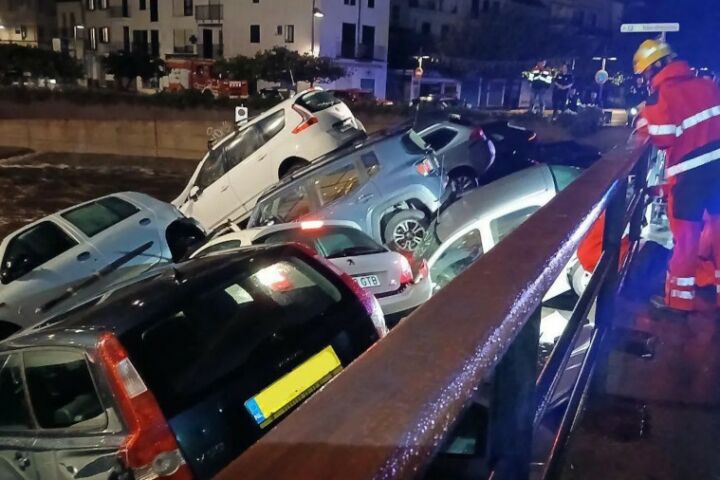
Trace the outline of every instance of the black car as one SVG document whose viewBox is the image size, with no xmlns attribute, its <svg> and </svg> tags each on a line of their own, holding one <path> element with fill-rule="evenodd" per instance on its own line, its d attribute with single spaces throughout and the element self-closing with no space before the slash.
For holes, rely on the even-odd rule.
<svg viewBox="0 0 720 480">
<path fill-rule="evenodd" d="M 482 183 L 486 184 L 515 172 L 533 165 L 532 154 L 537 137 L 535 132 L 507 121 L 495 121 L 482 124 L 481 127 L 485 134 L 495 146 L 496 158 L 492 166 L 482 179 Z"/>
<path fill-rule="evenodd" d="M 581 168 L 587 168 L 600 158 L 601 154 L 598 149 L 587 145 L 580 144 L 574 141 L 560 141 L 562 142 L 542 143 L 537 143 L 534 148 L 530 153 L 530 160 L 538 163 L 542 163 L 550 165 L 562 165 Z"/>
<path fill-rule="evenodd" d="M 339 276 L 332 268 L 298 245 L 276 245 L 237 250 L 226 254 L 215 254 L 159 270 L 132 284 L 114 290 L 65 315 L 0 342 L 0 479 L 92 478 L 96 480 L 155 478 L 178 480 L 211 478 L 387 332 L 377 301 L 347 276 Z"/>
</svg>

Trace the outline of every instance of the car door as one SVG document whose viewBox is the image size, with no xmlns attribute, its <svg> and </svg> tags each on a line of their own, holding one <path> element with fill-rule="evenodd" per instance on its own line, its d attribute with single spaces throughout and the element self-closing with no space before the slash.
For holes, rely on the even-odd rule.
<svg viewBox="0 0 720 480">
<path fill-rule="evenodd" d="M 30 322 L 35 309 L 46 300 L 55 296 L 68 285 L 93 274 L 106 264 L 106 259 L 91 245 L 62 226 L 60 222 L 54 219 L 48 219 L 35 224 L 16 234 L 8 241 L 0 269 L 0 320 L 20 323 L 18 318 L 25 318 L 25 322 Z"/>
<path fill-rule="evenodd" d="M 32 441 L 33 425 L 22 375 L 21 354 L 2 354 L 0 358 L 0 479 L 7 480 L 39 480 L 43 478 L 39 474 L 31 453 L 27 448 Z"/>
<path fill-rule="evenodd" d="M 162 257 L 163 251 L 162 241 L 156 225 L 157 220 L 153 213 L 117 196 L 110 196 L 91 202 L 61 213 L 60 217 L 73 228 L 77 229 L 109 263 L 117 262 L 118 270 L 138 273 L 158 263 L 171 261 L 171 259 Z"/>
<path fill-rule="evenodd" d="M 242 216 L 247 215 L 253 208 L 260 194 L 269 187 L 277 183 L 279 179 L 278 173 L 281 162 L 294 154 L 302 155 L 302 152 L 289 152 L 285 142 L 272 141 L 285 127 L 285 110 L 280 110 L 258 121 L 239 132 L 236 139 L 226 145 L 226 158 L 231 185 L 240 203 Z"/>
<path fill-rule="evenodd" d="M 437 292 L 446 286 L 486 252 L 479 224 L 475 223 L 466 227 L 449 239 L 431 258 L 429 262 L 429 273 L 433 286 L 433 292 Z"/>
<path fill-rule="evenodd" d="M 370 179 L 375 167 L 379 168 L 379 164 L 373 152 L 369 151 L 359 155 L 351 155 L 333 163 L 315 174 L 309 181 L 309 188 L 314 194 L 318 200 L 321 210 L 317 215 L 321 218 L 352 221 L 356 223 L 366 232 L 371 232 L 371 205 L 379 198 L 379 193 L 375 185 Z"/>
<path fill-rule="evenodd" d="M 233 218 L 233 213 L 240 208 L 239 201 L 230 185 L 230 180 L 226 170 L 225 147 L 232 140 L 228 139 L 224 143 L 210 151 L 203 162 L 196 177 L 195 184 L 191 190 L 189 199 L 183 207 L 184 214 L 197 220 L 207 231 L 211 230 L 229 218 Z"/>
<path fill-rule="evenodd" d="M 41 479 L 59 479 L 81 478 L 87 480 L 106 480 L 113 477 L 113 471 L 119 467 L 118 451 L 124 440 L 123 430 L 122 425 L 111 405 L 104 404 L 98 391 L 89 362 L 83 350 L 77 349 L 47 347 L 30 349 L 23 352 L 23 372 L 30 405 L 37 427 L 29 457 Z"/>
</svg>

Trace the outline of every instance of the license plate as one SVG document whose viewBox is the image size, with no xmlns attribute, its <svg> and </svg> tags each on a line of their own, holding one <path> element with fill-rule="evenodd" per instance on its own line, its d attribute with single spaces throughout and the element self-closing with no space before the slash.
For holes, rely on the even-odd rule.
<svg viewBox="0 0 720 480">
<path fill-rule="evenodd" d="M 259 426 L 264 429 L 276 419 L 301 402 L 339 373 L 342 369 L 342 365 L 332 346 L 328 346 L 293 370 L 245 402 L 245 407 Z"/>
<path fill-rule="evenodd" d="M 381 286 L 380 281 L 378 275 L 368 275 L 366 276 L 354 277 L 355 281 L 361 286 L 365 288 L 376 287 Z"/>
</svg>

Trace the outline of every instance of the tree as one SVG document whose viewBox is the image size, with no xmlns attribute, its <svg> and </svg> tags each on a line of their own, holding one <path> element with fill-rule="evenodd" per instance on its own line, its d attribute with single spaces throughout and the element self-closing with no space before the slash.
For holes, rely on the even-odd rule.
<svg viewBox="0 0 720 480">
<path fill-rule="evenodd" d="M 74 59 L 63 53 L 12 44 L 0 45 L 0 82 L 5 83 L 14 79 L 20 78 L 26 73 L 33 77 L 54 78 L 63 81 L 73 80 L 82 77 L 84 73 L 82 65 Z"/>
<path fill-rule="evenodd" d="M 164 62 L 145 53 L 136 51 L 137 52 L 114 52 L 107 55 L 103 60 L 103 65 L 107 72 L 115 76 L 118 87 L 124 90 L 128 90 L 136 77 L 140 77 L 145 80 L 163 75 L 165 68 Z"/>
</svg>

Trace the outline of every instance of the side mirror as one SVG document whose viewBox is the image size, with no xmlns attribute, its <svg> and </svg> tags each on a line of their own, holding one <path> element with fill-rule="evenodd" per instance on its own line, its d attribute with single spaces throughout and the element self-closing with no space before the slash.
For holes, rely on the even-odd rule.
<svg viewBox="0 0 720 480">
<path fill-rule="evenodd" d="M 196 185 L 194 185 L 191 189 L 189 194 L 189 198 L 194 201 L 198 201 L 197 200 L 201 192 L 200 187 Z"/>
<path fill-rule="evenodd" d="M 11 282 L 11 281 L 20 277 L 32 270 L 30 259 L 29 255 L 21 254 L 14 257 L 9 258 L 4 262 L 0 271 L 0 279 L 4 285 Z"/>
</svg>

